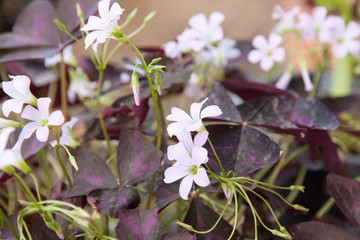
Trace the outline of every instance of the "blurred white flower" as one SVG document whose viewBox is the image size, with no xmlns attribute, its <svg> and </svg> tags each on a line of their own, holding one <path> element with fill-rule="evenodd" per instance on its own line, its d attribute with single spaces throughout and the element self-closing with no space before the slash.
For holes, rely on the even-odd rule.
<svg viewBox="0 0 360 240">
<path fill-rule="evenodd" d="M 93 50 L 97 53 L 97 47 L 99 43 L 105 43 L 107 38 L 113 38 L 112 35 L 114 31 L 118 30 L 118 21 L 124 10 L 120 6 L 118 3 L 113 3 L 110 9 L 110 0 L 103 0 L 98 3 L 98 10 L 100 17 L 94 16 L 90 16 L 88 23 L 84 25 L 81 29 L 81 31 L 93 31 L 87 35 L 85 39 L 85 51 L 95 40 L 95 42 L 92 46 Z"/>
<path fill-rule="evenodd" d="M 72 129 L 74 125 L 78 122 L 78 118 L 74 117 L 73 116 L 70 120 L 70 121 L 64 123 L 61 127 L 61 135 L 58 143 L 75 148 L 79 145 L 79 143 L 76 139 L 72 132 Z M 51 144 L 52 146 L 56 145 L 56 141 L 52 141 Z"/>
<path fill-rule="evenodd" d="M 37 101 L 38 110 L 33 107 L 34 106 L 27 105 L 22 112 L 21 117 L 28 120 L 31 120 L 31 122 L 27 123 L 20 134 L 19 139 L 28 139 L 32 134 L 32 133 L 36 131 L 36 136 L 39 141 L 43 142 L 47 141 L 49 133 L 49 126 L 56 126 L 61 125 L 64 121 L 64 117 L 60 109 L 50 114 L 49 113 L 49 107 L 51 100 L 50 98 L 39 98 Z"/>
<path fill-rule="evenodd" d="M 299 20 L 296 26 L 299 31 L 300 31 L 303 38 L 306 39 L 310 40 L 311 39 L 315 39 L 322 30 L 323 27 L 327 17 L 327 9 L 322 6 L 318 6 L 314 8 L 312 12 L 312 16 L 307 13 L 301 13 L 298 18 Z"/>
<path fill-rule="evenodd" d="M 286 12 L 278 5 L 276 5 L 272 14 L 272 19 L 277 20 L 279 20 L 274 29 L 274 31 L 280 34 L 283 34 L 296 28 L 296 22 L 295 18 L 297 14 L 302 10 L 299 6 L 294 6 L 290 11 Z"/>
<path fill-rule="evenodd" d="M 97 82 L 94 82 L 90 81 L 88 77 L 81 68 L 76 68 L 76 70 L 70 69 L 69 70 L 69 75 L 70 83 L 67 92 L 67 96 L 70 103 L 74 103 L 76 99 L 76 96 L 79 96 L 81 98 L 90 98 L 96 95 Z"/>
<path fill-rule="evenodd" d="M 71 44 L 63 49 L 63 57 L 64 63 L 75 67 L 77 65 L 77 61 L 73 53 Z M 61 62 L 61 54 L 59 53 L 56 54 L 51 56 L 44 59 L 44 63 L 45 67 L 50 67 L 55 66 Z"/>
<path fill-rule="evenodd" d="M 23 75 L 13 76 L 9 75 L 11 81 L 3 81 L 2 84 L 3 91 L 13 99 L 6 100 L 2 105 L 2 110 L 5 116 L 8 117 L 10 112 L 20 113 L 25 103 L 30 104 L 36 106 L 36 102 L 37 100 L 35 96 L 30 92 L 30 80 L 27 76 Z"/>
<path fill-rule="evenodd" d="M 248 56 L 248 61 L 254 64 L 260 62 L 260 67 L 265 71 L 269 71 L 273 66 L 275 62 L 282 62 L 285 58 L 285 52 L 284 48 L 278 46 L 282 43 L 282 37 L 275 33 L 271 33 L 268 42 L 264 36 L 260 35 L 256 36 L 252 41 L 252 45 L 256 48 L 251 50 Z"/>
<path fill-rule="evenodd" d="M 170 41 L 162 45 L 162 47 L 164 50 L 167 57 L 172 59 L 176 58 L 180 58 L 182 55 L 181 49 L 179 45 L 176 41 Z"/>
</svg>

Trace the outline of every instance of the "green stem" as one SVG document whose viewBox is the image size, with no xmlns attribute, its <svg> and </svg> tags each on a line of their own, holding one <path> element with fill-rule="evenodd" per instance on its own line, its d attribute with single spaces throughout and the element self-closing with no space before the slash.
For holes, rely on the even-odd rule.
<svg viewBox="0 0 360 240">
<path fill-rule="evenodd" d="M 37 194 L 38 200 L 39 201 L 43 200 L 41 198 L 41 196 L 39 191 L 39 187 L 37 181 L 35 177 L 31 172 L 30 175 L 32 178 L 35 185 L 35 189 Z"/>
<path fill-rule="evenodd" d="M 66 71 L 66 67 L 63 58 L 63 51 L 61 51 L 61 55 L 60 70 L 60 79 L 61 97 L 61 106 L 62 112 L 65 118 L 65 122 L 68 117 L 68 113 L 67 96 L 67 92 L 66 94 L 67 86 Z"/>
<path fill-rule="evenodd" d="M 55 151 L 61 167 L 63 171 L 68 182 L 70 190 L 72 187 L 72 182 L 70 177 L 69 174 L 68 174 L 66 169 L 62 160 L 59 152 L 59 149 L 58 144 L 55 148 Z"/>
<path fill-rule="evenodd" d="M 232 195 L 234 195 L 235 205 L 235 216 L 233 228 L 231 233 L 229 237 L 228 236 L 228 240 L 230 240 L 234 234 L 236 229 L 238 217 L 238 207 L 237 192 L 235 191 L 236 192 Z"/>
<path fill-rule="evenodd" d="M 305 179 L 307 171 L 307 168 L 305 166 L 301 166 L 300 170 L 299 171 L 296 179 L 294 185 L 303 185 L 303 183 Z M 286 198 L 287 201 L 291 203 L 294 201 L 299 193 L 299 191 L 295 190 L 296 191 L 292 191 Z"/>
<path fill-rule="evenodd" d="M 19 240 L 19 236 L 14 228 L 4 213 L 0 207 L 0 215 L 3 219 L 13 234 L 16 239 Z"/>
<path fill-rule="evenodd" d="M 15 178 L 19 181 L 19 182 L 22 186 L 26 192 L 27 194 L 31 199 L 34 203 L 37 203 L 37 201 L 35 197 L 31 191 L 21 177 L 15 172 L 14 173 Z"/>
<path fill-rule="evenodd" d="M 215 156 L 218 162 L 221 169 L 222 175 L 223 176 L 227 175 L 225 173 L 225 171 L 219 158 L 214 148 L 212 143 L 211 142 L 209 138 L 208 137 L 208 141 Z"/>
<path fill-rule="evenodd" d="M 335 204 L 335 201 L 333 197 L 330 197 L 325 203 L 317 212 L 315 216 L 316 218 L 320 218 L 324 216 Z"/>
<path fill-rule="evenodd" d="M 320 66 L 318 67 L 317 68 L 313 77 L 313 84 L 314 88 L 313 89 L 308 95 L 309 98 L 314 98 L 316 95 L 316 91 L 317 93 L 318 86 L 322 71 L 322 67 Z"/>
<path fill-rule="evenodd" d="M 109 138 L 108 133 L 105 126 L 104 119 L 102 113 L 102 111 L 100 99 L 100 95 L 103 77 L 104 69 L 102 65 L 100 65 L 98 71 L 99 69 L 99 74 L 97 90 L 96 99 L 97 109 L 99 117 L 99 119 L 102 131 L 107 144 L 109 156 L 112 156 L 113 154 L 113 149 Z M 116 158 L 113 158 L 112 160 L 114 171 L 115 178 L 117 179 L 119 178 L 117 170 L 117 163 Z"/>
</svg>

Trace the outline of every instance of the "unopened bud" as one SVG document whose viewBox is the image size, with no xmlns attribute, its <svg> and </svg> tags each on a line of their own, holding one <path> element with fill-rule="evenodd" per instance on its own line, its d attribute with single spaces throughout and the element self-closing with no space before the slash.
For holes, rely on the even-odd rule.
<svg viewBox="0 0 360 240">
<path fill-rule="evenodd" d="M 144 19 L 144 23 L 146 24 L 155 16 L 156 12 L 154 11 L 152 12 L 145 17 Z"/>
<path fill-rule="evenodd" d="M 308 92 L 313 90 L 313 85 L 311 81 L 309 73 L 307 67 L 307 65 L 304 59 L 302 58 L 300 61 L 300 72 L 302 76 L 305 87 L 305 91 L 307 91 Z"/>
<path fill-rule="evenodd" d="M 161 76 L 159 72 L 157 70 L 155 73 L 155 86 L 159 95 L 160 95 L 162 94 L 161 89 Z"/>
<path fill-rule="evenodd" d="M 66 30 L 66 29 L 65 25 L 61 23 L 58 19 L 54 19 L 54 22 L 61 31 L 65 32 Z"/>
<path fill-rule="evenodd" d="M 189 231 L 194 231 L 194 229 L 191 225 L 178 221 L 177 220 L 176 224 L 184 228 Z"/>
<path fill-rule="evenodd" d="M 140 104 L 140 93 L 139 89 L 140 85 L 138 76 L 136 72 L 135 73 L 135 69 L 132 74 L 131 87 L 133 92 L 135 103 L 138 107 Z"/>
</svg>

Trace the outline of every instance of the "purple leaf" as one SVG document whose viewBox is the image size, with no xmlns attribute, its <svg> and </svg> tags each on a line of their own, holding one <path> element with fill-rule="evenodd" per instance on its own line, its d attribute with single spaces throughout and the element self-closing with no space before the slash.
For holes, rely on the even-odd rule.
<svg viewBox="0 0 360 240">
<path fill-rule="evenodd" d="M 351 240 L 359 240 L 359 238 L 349 233 L 343 229 L 330 224 L 314 221 L 308 221 L 310 222 L 305 222 L 293 225 L 291 228 L 291 232 L 293 233 L 293 237 L 297 240 L 338 240 L 342 239 Z"/>
<path fill-rule="evenodd" d="M 24 217 L 24 218 L 30 233 L 33 240 L 47 240 L 51 239 L 53 240 L 60 239 L 55 232 L 46 226 L 43 220 L 39 213 L 35 213 Z"/>
<path fill-rule="evenodd" d="M 202 200 L 198 198 L 192 198 L 189 209 L 185 217 L 184 222 L 190 225 L 195 229 L 199 231 L 204 231 L 210 229 L 218 219 L 219 215 L 210 208 L 203 204 Z M 205 239 L 219 240 L 228 239 L 232 231 L 232 226 L 226 221 L 222 218 L 219 222 L 217 226 L 209 233 L 205 234 L 199 234 L 195 236 L 200 240 Z M 241 235 L 236 231 L 231 239 L 241 239 Z"/>
<path fill-rule="evenodd" d="M 138 121 L 137 127 L 140 127 L 145 119 L 146 119 L 149 109 L 149 105 L 148 103 L 149 97 L 145 97 L 147 98 L 143 98 L 140 100 L 140 104 L 139 106 L 135 106 L 137 105 L 133 103 L 133 110 L 135 115 L 139 122 Z"/>
<path fill-rule="evenodd" d="M 155 147 L 153 143 L 148 140 L 145 136 L 136 130 L 132 130 L 127 128 L 122 128 L 119 140 L 117 166 L 118 171 L 120 180 L 122 184 L 130 184 L 137 183 L 149 177 L 156 172 L 160 165 L 162 157 L 162 153 L 159 149 Z"/>
<path fill-rule="evenodd" d="M 173 234 L 166 234 L 162 236 L 161 240 L 196 240 L 196 237 L 192 235 L 186 230 L 182 228 L 178 230 L 179 231 Z"/>
<path fill-rule="evenodd" d="M 140 197 L 137 191 L 132 188 L 126 187 L 121 188 L 105 189 L 97 189 L 90 192 L 87 197 L 89 203 L 94 207 L 100 211 L 101 213 L 106 214 L 114 218 L 118 218 L 120 209 L 131 209 L 135 208 L 139 205 L 140 201 Z"/>
<path fill-rule="evenodd" d="M 97 154 L 84 147 L 80 146 L 75 151 L 75 157 L 79 170 L 77 171 L 73 170 L 73 188 L 68 191 L 65 195 L 65 197 L 72 197 L 86 195 L 93 190 L 98 189 L 108 188 L 112 188 L 117 187 L 116 181 L 110 169 L 104 160 L 100 158 Z"/>
<path fill-rule="evenodd" d="M 211 125 L 206 127 L 208 129 L 210 138 L 226 172 L 231 170 L 234 171 L 237 176 L 245 175 L 258 169 L 263 168 L 274 163 L 279 159 L 281 150 L 278 145 L 265 135 L 252 127 L 246 126 L 215 125 Z M 210 158 L 209 165 L 210 167 L 219 171 L 219 167 L 216 159 L 210 147 L 207 142 L 206 148 L 208 149 Z"/>
<path fill-rule="evenodd" d="M 337 205 L 348 219 L 353 224 L 358 228 L 360 228 L 360 182 L 349 178 L 333 174 L 327 174 L 327 185 L 331 195 L 333 196 L 335 200 Z"/>
<path fill-rule="evenodd" d="M 118 224 L 115 229 L 116 235 L 119 238 L 123 240 L 151 240 L 158 239 L 160 234 L 160 224 L 158 221 L 158 209 L 156 208 L 152 210 L 146 210 L 138 208 L 130 210 L 120 210 L 119 216 L 119 220 Z"/>
<path fill-rule="evenodd" d="M 325 165 L 325 169 L 330 173 L 341 174 L 339 175 L 344 175 L 344 167 L 338 155 L 337 149 L 337 145 L 333 143 L 327 131 L 319 130 L 309 130 L 309 131 L 305 139 L 309 146 L 310 155 L 311 159 L 315 162 L 318 157 L 322 157 Z"/>
<path fill-rule="evenodd" d="M 157 207 L 162 208 L 171 202 L 172 202 L 176 200 L 180 197 L 179 192 L 179 185 L 177 184 L 165 184 L 162 177 L 162 179 L 159 181 L 158 181 L 156 185 L 157 187 L 154 193 L 154 194 L 157 198 L 156 199 L 156 203 Z"/>
<path fill-rule="evenodd" d="M 280 95 L 293 96 L 293 95 L 286 91 L 278 89 L 271 85 L 267 84 L 257 83 L 234 78 L 235 79 L 226 79 L 222 83 L 225 88 L 232 92 L 236 94 L 246 101 L 258 98 L 276 95 Z"/>
</svg>

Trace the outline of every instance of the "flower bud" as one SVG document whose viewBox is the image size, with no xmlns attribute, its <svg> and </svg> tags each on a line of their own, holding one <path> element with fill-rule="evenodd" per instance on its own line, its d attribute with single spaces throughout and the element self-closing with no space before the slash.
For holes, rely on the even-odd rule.
<svg viewBox="0 0 360 240">
<path fill-rule="evenodd" d="M 162 94 L 161 89 L 161 76 L 159 72 L 157 70 L 155 73 L 155 86 L 159 95 L 160 95 Z"/>
<path fill-rule="evenodd" d="M 146 24 L 155 16 L 156 12 L 154 11 L 152 12 L 145 17 L 144 20 L 144 24 Z"/>
<path fill-rule="evenodd" d="M 139 88 L 140 84 L 139 83 L 139 79 L 137 74 L 134 70 L 132 74 L 131 87 L 133 92 L 135 103 L 138 107 L 140 104 L 140 95 Z"/>
<path fill-rule="evenodd" d="M 307 91 L 308 92 L 313 90 L 313 85 L 311 81 L 309 73 L 307 69 L 307 65 L 304 59 L 302 58 L 300 61 L 300 72 L 302 76 L 305 87 L 305 91 Z"/>
</svg>

